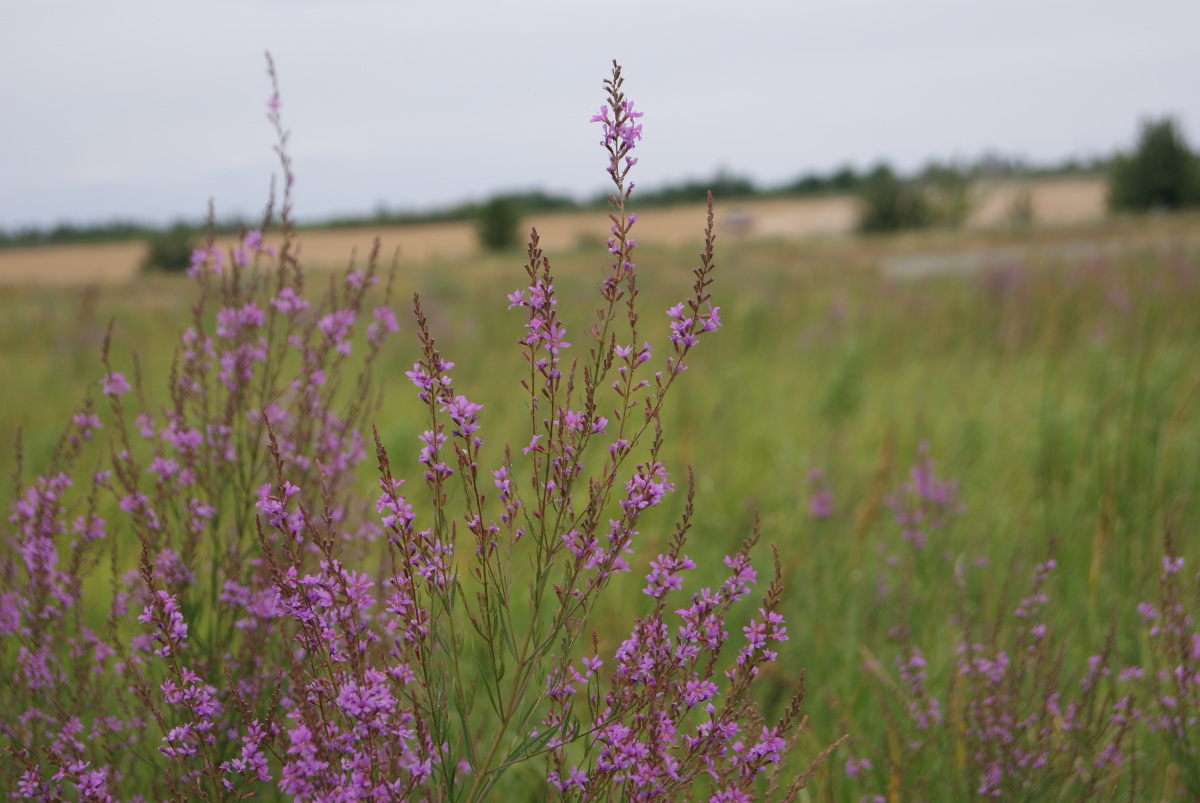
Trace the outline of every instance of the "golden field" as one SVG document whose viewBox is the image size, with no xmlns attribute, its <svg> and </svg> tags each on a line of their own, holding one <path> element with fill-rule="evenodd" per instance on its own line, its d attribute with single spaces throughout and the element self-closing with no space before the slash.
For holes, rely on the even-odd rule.
<svg viewBox="0 0 1200 803">
<path fill-rule="evenodd" d="M 463 221 L 399 226 L 312 230 L 303 233 L 301 258 L 308 267 L 344 267 L 352 253 L 368 251 L 375 237 L 380 237 L 382 253 L 388 257 L 398 252 L 402 263 L 470 258 L 480 251 L 471 222 Z M 983 231 L 1005 227 L 1021 194 L 1027 192 L 1034 222 L 1051 226 L 1102 220 L 1105 212 L 1105 188 L 1103 180 L 1086 178 L 982 182 L 975 187 L 973 211 L 966 225 L 969 230 Z M 0 284 L 41 284 L 64 285 L 123 283 L 135 276 L 146 251 L 143 242 L 129 242 L 0 249 Z M 717 233 L 734 238 L 796 240 L 852 232 L 857 218 L 857 201 L 852 195 L 798 199 L 788 198 L 716 203 Z M 533 215 L 522 223 L 537 229 L 547 251 L 563 251 L 602 237 L 610 225 L 604 212 L 575 212 Z M 704 211 L 695 205 L 650 209 L 640 214 L 635 234 L 641 244 L 671 247 L 700 239 Z"/>
</svg>

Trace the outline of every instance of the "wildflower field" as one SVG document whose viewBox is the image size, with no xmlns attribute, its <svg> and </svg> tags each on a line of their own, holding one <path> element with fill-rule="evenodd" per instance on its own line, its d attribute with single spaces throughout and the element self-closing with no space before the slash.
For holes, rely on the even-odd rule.
<svg viewBox="0 0 1200 803">
<path fill-rule="evenodd" d="M 703 217 L 688 248 L 637 247 L 636 192 L 628 193 L 639 120 L 615 76 L 596 121 L 615 188 L 612 227 L 605 248 L 420 262 L 359 253 L 349 272 L 304 263 L 303 241 L 250 231 L 234 249 L 201 248 L 189 277 L 150 276 L 101 290 L 23 287 L 0 290 L 0 468 L 18 480 L 0 563 L 0 785 L 16 799 L 579 800 L 1180 800 L 1200 797 L 1200 410 L 1200 254 L 1196 216 L 1121 219 L 1070 229 L 823 238 L 802 243 L 706 240 Z M 878 267 L 890 255 L 1014 247 L 1023 253 L 970 272 L 897 279 Z M 1106 246 L 1081 256 L 1055 245 L 1086 240 Z"/>
</svg>

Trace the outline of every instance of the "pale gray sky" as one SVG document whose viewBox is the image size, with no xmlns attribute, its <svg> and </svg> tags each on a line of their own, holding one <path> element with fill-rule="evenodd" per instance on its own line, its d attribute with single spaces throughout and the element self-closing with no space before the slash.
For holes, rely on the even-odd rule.
<svg viewBox="0 0 1200 803">
<path fill-rule="evenodd" d="M 1200 3 L 1195 0 L 771 0 L 587 3 L 564 0 L 450 0 L 438 3 L 373 0 L 129 1 L 3 0 L 0 10 L 0 226 L 131 218 L 153 222 L 200 217 L 212 196 L 220 216 L 259 212 L 275 165 L 264 102 L 269 93 L 262 52 L 269 48 L 276 59 L 297 173 L 297 212 L 302 219 L 371 211 L 380 201 L 392 208 L 428 208 L 513 189 L 541 188 L 583 196 L 606 186 L 598 129 L 586 122 L 602 101 L 601 83 L 614 57 L 624 64 L 629 94 L 646 114 L 635 180 L 645 186 L 711 174 L 722 166 L 768 185 L 849 162 L 861 168 L 884 158 L 908 170 L 932 158 L 973 157 L 989 149 L 1042 161 L 1105 153 L 1131 143 L 1140 117 L 1175 113 L 1195 145 L 1200 138 L 1200 46 Z"/>
</svg>

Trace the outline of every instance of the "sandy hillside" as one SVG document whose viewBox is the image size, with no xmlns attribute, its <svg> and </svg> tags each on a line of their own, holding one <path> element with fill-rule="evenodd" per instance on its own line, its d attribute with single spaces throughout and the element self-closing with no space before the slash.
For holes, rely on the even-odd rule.
<svg viewBox="0 0 1200 803">
<path fill-rule="evenodd" d="M 415 263 L 469 256 L 478 252 L 473 226 L 465 221 L 400 227 L 337 229 L 303 232 L 300 237 L 302 262 L 309 267 L 338 267 L 346 265 L 354 251 L 363 258 L 377 235 L 380 239 L 382 256 L 389 261 L 398 248 L 402 262 Z M 143 243 L 123 243 L 0 249 L 0 284 L 76 284 L 125 282 L 135 276 L 145 252 Z M 819 235 L 846 233 L 854 227 L 858 204 L 852 196 L 805 199 L 779 199 L 718 203 L 715 212 L 718 232 L 725 237 L 801 239 Z M 996 182 L 977 186 L 975 208 L 968 225 L 981 228 L 1001 226 L 1009 222 L 1021 198 L 1027 194 L 1034 221 L 1049 224 L 1076 223 L 1101 217 L 1104 213 L 1104 183 L 1095 179 L 1057 179 Z M 547 250 L 570 249 L 584 243 L 600 243 L 612 224 L 603 212 L 532 215 L 522 225 L 536 227 Z M 633 236 L 645 245 L 672 245 L 699 241 L 704 227 L 704 207 L 691 206 L 647 210 L 640 214 Z M 224 237 L 221 245 L 229 245 L 233 239 Z"/>
</svg>

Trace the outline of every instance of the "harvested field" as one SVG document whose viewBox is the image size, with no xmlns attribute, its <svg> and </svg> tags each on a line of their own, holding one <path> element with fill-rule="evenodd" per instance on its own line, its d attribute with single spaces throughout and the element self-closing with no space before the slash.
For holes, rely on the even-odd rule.
<svg viewBox="0 0 1200 803">
<path fill-rule="evenodd" d="M 472 224 L 466 221 L 380 228 L 328 229 L 303 232 L 300 239 L 302 260 L 309 268 L 337 268 L 345 265 L 355 251 L 364 256 L 378 235 L 385 259 L 398 251 L 402 263 L 427 263 L 434 260 L 468 258 L 479 251 Z M 975 230 L 1006 226 L 1026 192 L 1034 223 L 1053 225 L 1075 224 L 1100 219 L 1104 214 L 1105 183 L 1097 179 L 1058 179 L 996 182 L 977 186 L 975 209 L 967 225 Z M 0 284 L 63 284 L 123 283 L 136 275 L 146 247 L 135 242 L 8 249 L 0 250 Z M 734 238 L 801 240 L 817 236 L 843 234 L 853 230 L 857 215 L 857 201 L 851 196 L 820 198 L 750 200 L 716 204 L 716 221 L 719 234 Z M 563 251 L 603 239 L 610 225 L 604 212 L 539 214 L 526 219 L 522 225 L 536 227 L 547 251 Z M 640 213 L 635 235 L 642 244 L 672 246 L 700 240 L 703 224 L 702 208 L 695 206 L 650 209 Z M 223 246 L 232 242 L 232 238 L 221 238 Z"/>
<path fill-rule="evenodd" d="M 1105 212 L 1107 188 L 1104 182 L 1096 179 L 1056 179 L 1040 181 L 1007 180 L 981 184 L 976 187 L 974 209 L 968 225 L 984 228 L 1004 225 L 1012 221 L 1014 213 L 1023 195 L 1028 195 L 1032 222 L 1055 225 L 1079 223 L 1101 218 Z"/>
<path fill-rule="evenodd" d="M 140 242 L 65 245 L 8 249 L 0 250 L 0 284 L 44 284 L 65 285 L 124 282 L 134 277 L 145 254 L 145 245 Z"/>
</svg>

